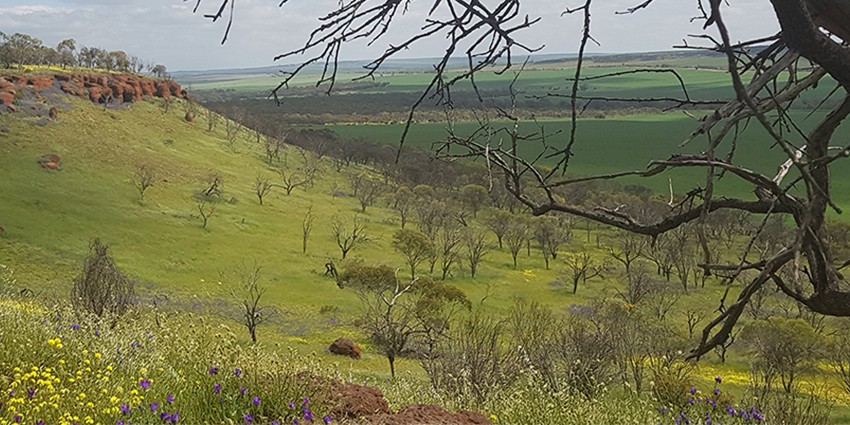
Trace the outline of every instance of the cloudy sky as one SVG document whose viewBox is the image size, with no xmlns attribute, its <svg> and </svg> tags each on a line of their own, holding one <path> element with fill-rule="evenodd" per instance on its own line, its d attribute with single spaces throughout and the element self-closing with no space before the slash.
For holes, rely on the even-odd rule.
<svg viewBox="0 0 850 425">
<path fill-rule="evenodd" d="M 224 46 L 220 45 L 225 23 L 214 24 L 202 17 L 202 13 L 213 13 L 222 0 L 203 0 L 198 14 L 191 13 L 195 0 L 1 0 L 0 5 L 0 31 L 7 33 L 23 32 L 35 36 L 52 47 L 65 38 L 74 38 L 79 46 L 95 46 L 111 50 L 122 50 L 151 62 L 165 64 L 169 70 L 236 68 L 275 65 L 272 59 L 275 55 L 298 47 L 303 44 L 309 31 L 317 25 L 319 16 L 336 5 L 338 0 L 290 0 L 282 7 L 277 7 L 281 0 L 239 0 L 236 4 L 234 23 L 229 40 Z M 594 35 L 601 45 L 589 48 L 595 52 L 626 52 L 668 50 L 691 34 L 703 33 L 701 21 L 689 22 L 696 13 L 694 0 L 656 0 L 651 7 L 633 15 L 614 14 L 643 0 L 601 0 L 594 3 L 593 22 Z M 545 45 L 543 53 L 575 52 L 581 29 L 579 16 L 560 16 L 565 7 L 578 5 L 579 0 L 522 0 L 522 12 L 533 18 L 541 16 L 541 22 L 517 37 L 529 46 Z M 735 40 L 741 40 L 771 34 L 778 28 L 768 0 L 729 0 L 724 16 Z M 408 12 L 395 22 L 386 39 L 370 49 L 362 44 L 349 46 L 342 54 L 345 59 L 363 59 L 372 57 L 392 42 L 399 42 L 422 26 L 429 6 L 435 1 L 414 0 Z M 423 41 L 404 55 L 408 57 L 427 57 L 441 54 L 441 39 Z"/>
</svg>

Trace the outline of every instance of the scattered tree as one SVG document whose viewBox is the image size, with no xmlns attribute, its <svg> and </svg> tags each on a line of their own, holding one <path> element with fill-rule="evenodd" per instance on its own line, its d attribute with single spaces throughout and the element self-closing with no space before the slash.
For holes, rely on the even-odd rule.
<svg viewBox="0 0 850 425">
<path fill-rule="evenodd" d="M 144 202 L 146 190 L 155 184 L 156 176 L 156 169 L 148 164 L 138 164 L 135 169 L 133 176 L 133 182 L 140 195 L 140 201 Z"/>
<path fill-rule="evenodd" d="M 451 274 L 451 270 L 460 259 L 460 250 L 463 239 L 463 235 L 461 229 L 458 225 L 451 222 L 443 223 L 436 235 L 436 253 L 439 258 L 441 274 L 441 279 L 444 280 Z"/>
<path fill-rule="evenodd" d="M 366 225 L 360 220 L 359 216 L 355 214 L 351 222 L 347 223 L 338 217 L 334 217 L 331 224 L 331 230 L 337 244 L 341 251 L 342 259 L 345 259 L 348 253 L 355 248 L 369 240 L 366 231 Z"/>
<path fill-rule="evenodd" d="M 391 376 L 395 378 L 395 360 L 414 344 L 416 339 L 442 332 L 447 327 L 446 304 L 453 303 L 468 306 L 469 302 L 458 289 L 433 282 L 429 277 L 402 282 L 398 279 L 394 270 L 386 266 L 369 266 L 353 263 L 338 278 L 337 283 L 340 288 L 346 288 L 355 292 L 360 300 L 363 308 L 361 325 L 365 331 L 369 333 L 373 344 L 384 353 L 389 363 Z"/>
<path fill-rule="evenodd" d="M 307 248 L 308 239 L 312 229 L 314 220 L 313 209 L 312 205 L 310 205 L 307 210 L 302 220 L 302 253 L 306 254 Z"/>
<path fill-rule="evenodd" d="M 215 202 L 203 201 L 197 204 L 197 208 L 199 212 L 202 219 L 202 228 L 205 229 L 207 228 L 208 220 L 212 217 L 217 214 L 217 206 Z"/>
<path fill-rule="evenodd" d="M 349 181 L 353 194 L 360 204 L 361 212 L 365 212 L 367 207 L 373 205 L 377 199 L 384 191 L 385 186 L 383 182 L 365 173 L 359 173 L 350 175 Z"/>
<path fill-rule="evenodd" d="M 496 210 L 492 215 L 485 220 L 486 227 L 492 231 L 496 235 L 499 249 L 503 248 L 502 238 L 514 222 L 513 214 L 507 211 L 501 210 Z"/>
<path fill-rule="evenodd" d="M 529 236 L 529 230 L 527 221 L 520 217 L 504 212 L 508 217 L 504 230 L 501 236 L 497 234 L 500 240 L 503 238 L 511 255 L 513 263 L 513 268 L 517 269 L 517 258 L 519 252 L 526 243 Z M 501 216 L 502 211 L 496 214 Z M 495 228 L 489 227 L 492 231 Z"/>
<path fill-rule="evenodd" d="M 470 275 L 474 278 L 480 264 L 486 254 L 490 251 L 491 247 L 486 238 L 486 234 L 482 231 L 470 228 L 467 228 L 464 239 L 465 245 L 465 250 L 464 254 L 470 271 Z"/>
<path fill-rule="evenodd" d="M 570 237 L 570 228 L 564 223 L 554 217 L 546 216 L 540 216 L 534 222 L 534 236 L 539 245 L 544 258 L 546 268 L 548 271 L 550 264 L 550 258 L 553 260 L 557 259 L 557 255 L 560 245 L 568 241 Z"/>
<path fill-rule="evenodd" d="M 153 65 L 150 69 L 151 74 L 157 77 L 158 78 L 168 78 L 168 74 L 166 65 L 161 64 L 155 64 L 157 65 Z"/>
<path fill-rule="evenodd" d="M 260 175 L 258 175 L 255 180 L 254 190 L 257 197 L 258 197 L 259 203 L 262 207 L 264 197 L 269 193 L 274 186 L 270 180 Z"/>
<path fill-rule="evenodd" d="M 416 269 L 418 265 L 429 257 L 433 253 L 435 249 L 434 245 L 428 237 L 420 232 L 414 230 L 402 229 L 394 233 L 392 245 L 404 258 L 410 270 L 412 280 L 416 278 Z"/>
<path fill-rule="evenodd" d="M 484 207 L 489 199 L 489 195 L 487 191 L 483 186 L 475 184 L 469 184 L 461 187 L 460 195 L 464 206 L 472 212 L 473 217 L 476 217 L 479 210 Z"/>
<path fill-rule="evenodd" d="M 401 228 L 404 229 L 408 218 L 413 208 L 414 201 L 415 201 L 413 192 L 406 186 L 401 186 L 395 191 L 393 202 L 393 207 L 399 214 L 400 218 Z"/>
<path fill-rule="evenodd" d="M 235 277 L 239 282 L 238 286 L 231 289 L 231 295 L 240 303 L 240 311 L 242 318 L 242 322 L 246 327 L 253 343 L 257 343 L 257 328 L 270 317 L 271 311 L 270 307 L 261 305 L 261 301 L 267 289 L 259 285 L 261 267 L 257 265 L 250 267 L 243 265 L 239 270 L 235 272 Z M 227 276 L 223 276 L 224 281 Z"/>
<path fill-rule="evenodd" d="M 572 293 L 576 295 L 579 282 L 586 284 L 587 280 L 599 276 L 600 278 L 607 268 L 607 264 L 597 264 L 589 253 L 585 252 L 568 255 L 565 261 L 569 269 L 568 277 L 572 283 Z"/>
<path fill-rule="evenodd" d="M 642 257 L 647 245 L 646 237 L 631 232 L 623 231 L 618 231 L 612 239 L 611 246 L 608 247 L 608 252 L 611 257 L 619 263 L 623 264 L 626 275 L 630 275 L 632 266 L 636 260 Z"/>
</svg>

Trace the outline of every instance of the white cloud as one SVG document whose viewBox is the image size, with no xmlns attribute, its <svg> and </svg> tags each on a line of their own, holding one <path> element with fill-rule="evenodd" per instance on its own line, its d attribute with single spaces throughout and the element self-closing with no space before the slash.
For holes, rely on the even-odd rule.
<svg viewBox="0 0 850 425">
<path fill-rule="evenodd" d="M 96 46 L 112 50 L 120 49 L 150 61 L 167 65 L 169 69 L 229 68 L 274 65 L 273 56 L 301 47 L 311 30 L 320 24 L 318 18 L 338 5 L 338 0 L 292 0 L 278 8 L 279 0 L 241 0 L 237 3 L 230 38 L 224 46 L 219 45 L 227 22 L 212 23 L 202 15 L 216 12 L 221 0 L 204 0 L 196 14 L 190 13 L 196 1 L 166 0 L 9 0 L 13 7 L 0 8 L 0 15 L 5 17 L 2 30 L 6 32 L 25 32 L 53 45 L 66 38 L 75 38 L 79 45 Z M 632 15 L 614 14 L 635 4 L 637 0 L 607 0 L 593 3 L 593 31 L 601 46 L 590 46 L 593 52 L 617 52 L 663 50 L 669 49 L 691 33 L 703 33 L 701 21 L 689 22 L 696 13 L 695 2 L 676 0 L 656 0 L 650 7 Z M 541 22 L 517 35 L 520 40 L 530 46 L 546 45 L 543 53 L 576 52 L 581 29 L 580 16 L 559 16 L 566 5 L 578 0 L 522 0 L 520 16 L 541 17 Z M 769 0 L 737 0 L 724 7 L 726 20 L 736 41 L 771 34 L 778 30 Z M 369 48 L 363 39 L 345 47 L 341 55 L 343 59 L 374 58 L 391 43 L 398 43 L 421 29 L 431 1 L 415 0 L 408 13 L 397 18 L 386 38 Z M 439 56 L 445 50 L 445 38 L 437 37 L 416 43 L 405 57 Z M 481 0 L 487 5 L 495 0 Z"/>
<path fill-rule="evenodd" d="M 0 8 L 0 16 L 21 16 L 34 15 L 57 14 L 64 14 L 71 13 L 73 9 L 61 7 L 54 7 L 43 5 L 21 5 L 7 8 Z"/>
</svg>

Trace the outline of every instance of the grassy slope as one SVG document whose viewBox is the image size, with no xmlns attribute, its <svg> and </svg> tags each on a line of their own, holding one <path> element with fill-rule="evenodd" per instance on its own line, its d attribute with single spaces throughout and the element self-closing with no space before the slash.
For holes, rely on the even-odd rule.
<svg viewBox="0 0 850 425">
<path fill-rule="evenodd" d="M 12 265 L 21 284 L 64 297 L 93 236 L 99 236 L 110 245 L 120 267 L 142 282 L 140 292 L 145 297 L 164 292 L 183 307 L 205 313 L 224 314 L 215 300 L 233 301 L 228 292 L 231 281 L 220 282 L 219 272 L 244 263 L 261 263 L 268 292 L 266 301 L 284 310 L 277 320 L 260 330 L 261 342 L 312 351 L 360 375 L 385 376 L 385 359 L 367 349 L 363 360 L 356 362 L 322 353 L 325 346 L 339 335 L 352 335 L 362 341 L 362 335 L 350 327 L 331 325 L 332 317 L 318 313 L 322 306 L 339 306 L 339 319 L 345 323 L 358 311 L 356 298 L 322 276 L 325 261 L 340 257 L 329 230 L 332 216 L 352 216 L 358 208 L 353 198 L 335 198 L 330 195 L 335 189 L 348 190 L 344 179 L 327 162 L 315 187 L 286 196 L 278 190 L 268 197 L 265 207 L 258 204 L 251 188 L 258 173 L 274 178 L 275 174 L 262 159 L 261 150 L 245 133 L 235 150 L 226 147 L 222 129 L 209 133 L 203 120 L 191 125 L 182 120 L 183 110 L 176 106 L 167 115 L 157 104 L 141 103 L 128 110 L 108 111 L 74 100 L 71 109 L 61 110 L 58 122 L 42 126 L 18 116 L 0 115 L 0 151 L 0 223 L 7 231 L 0 239 L 0 263 Z M 475 301 L 490 293 L 487 305 L 494 310 L 505 310 L 516 297 L 543 302 L 562 310 L 601 294 L 612 294 L 620 279 L 593 281 L 576 296 L 547 284 L 557 277 L 556 271 L 545 271 L 538 252 L 520 256 L 520 270 L 512 270 L 508 253 L 496 250 L 487 257 L 478 277 L 472 279 L 462 270 L 451 281 Z M 390 247 L 391 234 L 397 227 L 396 217 L 387 208 L 373 207 L 365 213 L 374 242 L 353 253 L 370 261 L 400 266 L 402 260 Z M 192 193 L 201 188 L 203 179 L 214 169 L 223 173 L 226 198 L 236 197 L 236 202 L 220 205 L 220 214 L 211 219 L 208 229 L 202 229 Z M 136 163 L 156 164 L 162 176 L 141 204 L 130 179 Z M 305 209 L 313 205 L 316 221 L 307 256 L 300 253 L 300 222 Z M 709 308 L 715 305 L 720 287 L 711 281 L 707 289 L 686 297 L 687 302 Z M 50 151 L 63 156 L 63 169 L 57 173 L 40 169 L 34 160 Z M 585 250 L 604 255 L 577 231 L 563 252 Z M 746 364 L 739 362 L 722 367 L 726 374 L 745 374 Z M 403 361 L 399 369 L 421 377 L 420 369 L 413 361 Z M 285 155 L 291 167 L 299 162 L 297 150 L 289 149 Z M 717 373 L 709 359 L 704 376 Z"/>
<path fill-rule="evenodd" d="M 207 133 L 205 122 L 185 123 L 179 106 L 167 114 L 151 103 L 138 104 L 131 110 L 106 111 L 76 100 L 72 109 L 60 112 L 59 122 L 41 126 L 8 114 L 0 117 L 0 126 L 9 129 L 0 135 L 0 192 L 5 195 L 0 207 L 0 224 L 6 228 L 6 235 L 0 238 L 0 263 L 12 265 L 22 285 L 65 296 L 93 237 L 98 236 L 110 245 L 119 266 L 142 282 L 142 293 L 147 296 L 159 291 L 167 294 L 231 300 L 226 282 L 219 286 L 219 271 L 232 269 L 242 263 L 261 263 L 268 290 L 267 301 L 293 314 L 284 314 L 275 326 L 283 327 L 283 339 L 307 345 L 307 349 L 319 351 L 338 334 L 353 331 L 326 327 L 329 317 L 318 316 L 321 306 L 339 306 L 342 319 L 357 313 L 357 299 L 322 276 L 325 262 L 340 256 L 329 230 L 332 216 L 352 217 L 358 209 L 354 198 L 332 198 L 333 190 L 348 191 L 346 180 L 326 163 L 316 186 L 306 191 L 296 189 L 290 197 L 277 189 L 261 208 L 252 192 L 257 173 L 276 179 L 276 175 L 262 159 L 260 149 L 245 134 L 234 151 L 225 146 L 222 132 Z M 507 252 L 491 252 L 478 278 L 472 279 L 462 270 L 452 282 L 462 287 L 473 300 L 482 298 L 491 286 L 493 295 L 488 302 L 496 309 L 506 308 L 517 295 L 561 306 L 586 299 L 554 292 L 547 284 L 556 277 L 555 271 L 513 271 Z M 373 242 L 352 253 L 368 260 L 402 266 L 401 258 L 388 246 L 398 221 L 389 209 L 374 207 L 365 212 Z M 206 230 L 202 229 L 192 194 L 203 186 L 202 180 L 214 169 L 224 174 L 225 198 L 236 197 L 236 203 L 222 204 Z M 131 179 L 135 163 L 152 163 L 161 171 L 161 178 L 148 192 L 146 202 L 140 203 Z M 307 256 L 300 253 L 300 223 L 305 209 L 313 205 L 316 220 Z M 58 153 L 62 158 L 63 170 L 54 173 L 39 168 L 35 160 L 44 153 Z M 531 258 L 520 258 L 521 269 L 542 268 L 543 261 L 536 252 Z M 289 165 L 299 164 L 299 154 L 293 149 L 286 151 Z"/>
</svg>

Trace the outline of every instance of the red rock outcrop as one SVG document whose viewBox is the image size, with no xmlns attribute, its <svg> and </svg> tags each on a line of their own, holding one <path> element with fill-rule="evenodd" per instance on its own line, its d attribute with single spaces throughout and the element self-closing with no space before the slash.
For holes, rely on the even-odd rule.
<svg viewBox="0 0 850 425">
<path fill-rule="evenodd" d="M 189 98 L 187 94 L 176 81 L 158 79 L 132 74 L 57 73 L 56 73 L 54 74 L 20 75 L 0 75 L 0 105 L 7 105 L 11 111 L 15 109 L 13 103 L 18 93 L 27 90 L 39 93 L 50 88 L 56 88 L 67 94 L 87 99 L 95 103 L 102 103 L 109 98 L 113 102 L 122 102 L 127 103 L 141 100 L 147 96 Z"/>
</svg>

